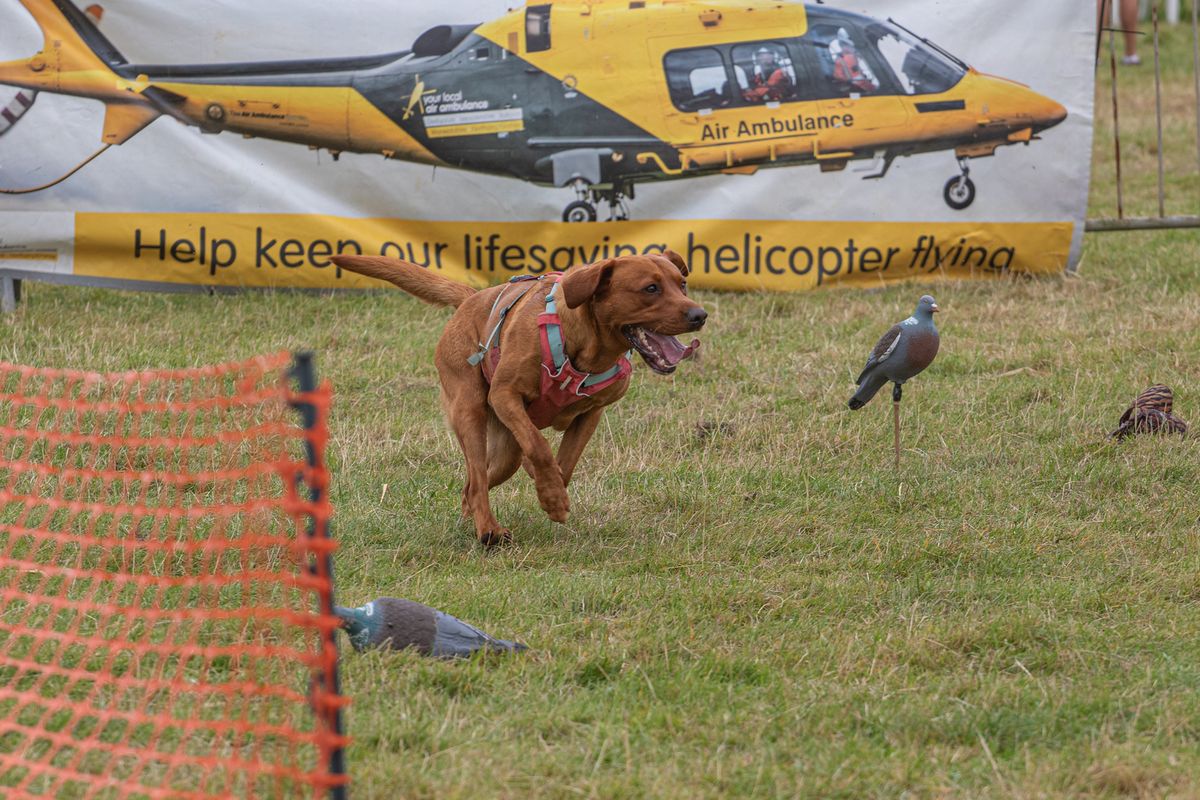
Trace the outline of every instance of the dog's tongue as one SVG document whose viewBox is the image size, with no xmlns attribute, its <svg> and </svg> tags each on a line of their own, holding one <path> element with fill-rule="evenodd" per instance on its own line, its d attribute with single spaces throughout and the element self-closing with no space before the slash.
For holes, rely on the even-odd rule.
<svg viewBox="0 0 1200 800">
<path fill-rule="evenodd" d="M 647 331 L 645 333 L 646 337 L 653 345 L 669 366 L 675 366 L 683 360 L 690 357 L 700 346 L 700 340 L 694 339 L 686 348 L 673 336 Z"/>
</svg>

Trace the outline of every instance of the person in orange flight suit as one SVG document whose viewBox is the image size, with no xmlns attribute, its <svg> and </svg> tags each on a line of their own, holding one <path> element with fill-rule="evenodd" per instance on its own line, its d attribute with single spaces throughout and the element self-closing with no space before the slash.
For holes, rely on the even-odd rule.
<svg viewBox="0 0 1200 800">
<path fill-rule="evenodd" d="M 855 46 L 844 29 L 840 29 L 836 42 L 838 46 L 834 61 L 833 80 L 840 90 L 850 92 L 871 92 L 879 87 L 871 75 L 866 72 L 861 63 Z"/>
<path fill-rule="evenodd" d="M 783 67 L 778 64 L 775 51 L 762 46 L 756 53 L 756 63 L 747 88 L 743 90 L 743 98 L 749 101 L 761 102 L 778 101 L 790 96 L 792 89 L 792 81 Z"/>
</svg>

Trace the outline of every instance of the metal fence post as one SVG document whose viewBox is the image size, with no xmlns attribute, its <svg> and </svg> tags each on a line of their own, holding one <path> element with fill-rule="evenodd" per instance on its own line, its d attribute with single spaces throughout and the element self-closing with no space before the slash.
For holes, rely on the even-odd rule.
<svg viewBox="0 0 1200 800">
<path fill-rule="evenodd" d="M 0 312 L 7 314 L 15 311 L 20 301 L 21 287 L 21 283 L 20 279 L 5 275 L 0 278 Z"/>
<path fill-rule="evenodd" d="M 314 355 L 311 351 L 299 351 L 294 354 L 292 373 L 297 382 L 301 397 L 317 390 Z M 322 572 L 328 577 L 330 589 L 327 597 L 322 598 L 321 615 L 334 616 L 333 577 L 333 561 L 331 552 L 326 551 L 321 560 L 320 568 L 315 564 L 309 564 L 309 570 L 315 573 Z M 317 423 L 317 408 L 312 402 L 300 400 L 293 403 L 293 407 L 300 413 L 303 426 L 309 432 Z M 338 746 L 330 755 L 329 769 L 332 775 L 346 775 L 344 748 Z M 310 533 L 311 537 L 328 539 L 331 535 L 328 520 L 312 519 Z M 331 673 L 327 676 L 328 686 L 336 696 L 341 696 L 340 679 L 336 657 Z M 311 439 L 305 439 L 305 448 L 309 468 L 315 469 L 319 466 L 317 450 Z M 334 708 L 330 715 L 335 734 L 340 737 L 343 733 L 343 722 L 340 708 Z M 347 789 L 345 785 L 330 787 L 330 800 L 347 800 Z M 315 505 L 323 500 L 323 488 L 310 484 L 309 489 L 311 502 Z M 333 631 L 328 632 L 334 652 L 337 651 L 336 638 Z"/>
<path fill-rule="evenodd" d="M 1115 35 L 1122 31 L 1118 23 L 1108 28 L 1102 23 L 1111 16 L 1116 21 L 1119 3 L 1114 0 L 1102 0 L 1099 12 L 1101 24 L 1096 43 L 1097 68 L 1102 34 L 1108 30 L 1113 124 L 1113 147 L 1116 184 L 1117 217 L 1088 218 L 1084 229 L 1089 232 L 1193 228 L 1200 228 L 1200 203 L 1195 197 L 1188 200 L 1195 203 L 1193 213 L 1167 215 L 1165 205 L 1165 140 L 1163 124 L 1162 64 L 1161 51 L 1160 0 L 1143 0 L 1142 6 L 1147 7 L 1151 16 L 1155 90 L 1155 116 L 1157 140 L 1157 216 L 1126 217 L 1124 177 L 1121 160 L 1121 139 L 1119 105 L 1117 51 Z M 1194 100 L 1196 120 L 1196 166 L 1200 171 L 1200 0 L 1191 0 Z M 1166 11 L 1168 21 L 1178 20 L 1180 7 L 1178 0 L 1167 0 Z"/>
</svg>

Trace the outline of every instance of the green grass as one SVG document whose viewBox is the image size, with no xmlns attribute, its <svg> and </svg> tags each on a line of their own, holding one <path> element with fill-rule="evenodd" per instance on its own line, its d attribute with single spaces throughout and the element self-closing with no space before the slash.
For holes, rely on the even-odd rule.
<svg viewBox="0 0 1200 800">
<path fill-rule="evenodd" d="M 336 384 L 332 447 L 339 601 L 357 604 L 384 594 L 418 599 L 534 648 L 528 655 L 443 664 L 406 654 L 347 655 L 344 666 L 355 798 L 732 797 L 1192 797 L 1200 794 L 1200 466 L 1194 440 L 1137 440 L 1118 447 L 1103 438 L 1134 394 L 1154 381 L 1172 385 L 1181 417 L 1200 424 L 1200 236 L 1177 232 L 1091 236 L 1079 278 L 938 284 L 944 351 L 905 393 L 904 467 L 892 471 L 890 405 L 883 397 L 854 415 L 843 407 L 858 367 L 884 326 L 912 310 L 915 287 L 792 295 L 702 294 L 711 315 L 702 357 L 664 380 L 639 367 L 629 396 L 608 413 L 571 486 L 573 514 L 565 526 L 547 521 L 524 474 L 492 494 L 498 515 L 518 537 L 513 547 L 484 553 L 458 514 L 462 460 L 440 417 L 431 351 L 447 315 L 395 293 L 334 296 L 254 293 L 227 297 L 171 296 L 33 286 L 21 311 L 3 320 L 0 359 L 103 370 L 194 365 L 305 345 L 318 350 L 320 371 Z M 1096 181 L 1093 211 L 1101 213 L 1103 183 Z"/>
<path fill-rule="evenodd" d="M 1200 307 L 1196 236 L 1174 233 L 1093 238 L 1080 279 L 937 285 L 945 346 L 935 366 L 906 392 L 904 467 L 891 470 L 889 404 L 876 401 L 856 415 L 843 410 L 854 372 L 884 323 L 911 310 L 913 288 L 797 295 L 704 295 L 713 317 L 702 359 L 668 381 L 638 370 L 630 396 L 609 413 L 572 488 L 573 516 L 566 526 L 546 521 L 524 475 L 494 493 L 498 514 L 518 534 L 515 547 L 485 554 L 458 517 L 461 459 L 440 419 L 430 353 L 445 314 L 394 294 L 323 297 L 258 294 L 205 298 L 33 287 L 29 302 L 7 325 L 2 357 L 37 364 L 84 364 L 97 369 L 197 364 L 286 347 L 314 346 L 339 392 L 332 423 L 340 599 L 354 604 L 387 594 L 420 599 L 535 648 L 527 657 L 444 664 L 403 655 L 350 656 L 345 663 L 356 796 L 731 796 L 1098 796 L 1194 794 L 1200 769 L 1200 635 L 1197 516 L 1200 467 L 1193 442 L 1144 440 L 1117 447 L 1102 438 L 1133 394 L 1156 380 L 1174 386 L 1181 415 L 1196 420 Z"/>
</svg>

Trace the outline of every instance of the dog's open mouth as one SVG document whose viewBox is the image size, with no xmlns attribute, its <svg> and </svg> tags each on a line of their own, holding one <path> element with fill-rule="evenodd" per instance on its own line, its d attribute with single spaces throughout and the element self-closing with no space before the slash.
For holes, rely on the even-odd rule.
<svg viewBox="0 0 1200 800">
<path fill-rule="evenodd" d="M 639 353 L 650 368 L 659 374 L 671 374 L 681 361 L 691 356 L 700 347 L 700 341 L 696 338 L 685 348 L 674 336 L 653 332 L 642 326 L 627 325 L 622 328 L 622 332 L 635 350 Z"/>
</svg>

